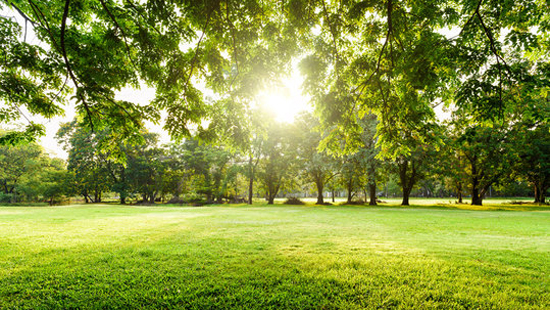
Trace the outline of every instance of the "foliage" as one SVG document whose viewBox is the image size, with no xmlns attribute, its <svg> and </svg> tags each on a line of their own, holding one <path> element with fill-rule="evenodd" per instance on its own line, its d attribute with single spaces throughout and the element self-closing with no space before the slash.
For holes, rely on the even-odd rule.
<svg viewBox="0 0 550 310">
<path fill-rule="evenodd" d="M 99 146 L 100 142 L 105 136 L 110 135 L 108 129 L 98 132 L 93 133 L 87 128 L 75 120 L 68 123 L 62 124 L 56 136 L 58 140 L 63 146 L 64 150 L 68 152 L 68 163 L 67 168 L 73 177 L 75 194 L 82 195 L 86 202 L 102 202 L 102 194 L 108 191 L 113 183 L 110 173 L 110 161 L 107 154 L 99 152 Z"/>
<path fill-rule="evenodd" d="M 38 192 L 31 193 L 34 188 L 25 185 L 26 181 L 33 178 L 41 172 L 43 162 L 40 158 L 43 156 L 41 147 L 33 143 L 13 147 L 7 146 L 0 146 L 0 187 L 3 194 L 3 200 L 11 199 L 11 202 L 17 202 L 18 198 L 18 194 L 23 194 L 26 192 L 31 196 L 38 196 Z"/>
<path fill-rule="evenodd" d="M 14 146 L 0 146 L 0 201 L 5 202 L 14 203 L 24 201 L 34 201 L 45 200 L 52 204 L 59 201 L 63 197 L 70 194 L 70 177 L 67 173 L 65 161 L 57 158 L 51 158 L 45 154 L 40 146 L 34 143 L 27 143 Z"/>
<path fill-rule="evenodd" d="M 282 188 L 294 188 L 296 179 L 292 177 L 297 165 L 297 159 L 296 148 L 292 142 L 297 140 L 292 139 L 293 134 L 290 127 L 282 126 L 276 123 L 272 123 L 268 129 L 267 137 L 264 143 L 263 152 L 263 157 L 260 161 L 260 166 L 259 177 L 264 187 L 268 204 L 273 204 L 276 196 Z"/>
<path fill-rule="evenodd" d="M 319 120 L 309 113 L 303 113 L 295 122 L 294 126 L 297 131 L 297 135 L 295 143 L 300 167 L 302 171 L 302 178 L 307 183 L 314 183 L 317 190 L 317 204 L 324 204 L 323 192 L 326 184 L 338 174 L 338 160 L 322 151 L 318 150 L 319 144 L 322 140 L 325 133 L 320 131 L 320 125 Z"/>
<path fill-rule="evenodd" d="M 39 182 L 43 198 L 51 205 L 60 203 L 63 197 L 65 196 L 69 197 L 72 193 L 70 180 L 73 180 L 68 175 L 69 173 L 65 166 L 65 162 L 59 159 L 55 159 L 50 161 L 49 165 L 43 168 L 41 180 Z"/>
<path fill-rule="evenodd" d="M 39 114 L 49 118 L 63 112 L 59 105 L 68 95 L 75 101 L 79 119 L 92 131 L 116 128 L 98 142 L 114 156 L 124 156 L 118 141 L 140 141 L 144 120 L 159 121 L 161 109 L 168 112 L 165 127 L 173 137 L 190 136 L 192 131 L 207 132 L 212 128 L 203 125 L 203 120 L 218 118 L 213 112 L 218 109 L 203 99 L 202 93 L 197 86 L 201 81 L 219 93 L 231 92 L 230 101 L 246 98 L 271 82 L 273 77 L 288 63 L 290 54 L 296 49 L 295 38 L 296 27 L 278 22 L 282 14 L 263 1 L 169 1 L 157 2 L 90 0 L 82 1 L 54 0 L 49 2 L 29 1 L 4 1 L 2 7 L 6 4 L 15 8 L 15 12 L 23 17 L 36 35 L 41 46 L 27 43 L 19 34 L 22 28 L 8 18 L 1 19 L 3 61 L 0 70 L 2 74 L 0 97 L 10 105 L 2 111 L 3 121 L 21 117 L 17 106 L 24 105 L 31 114 Z M 155 100 L 145 105 L 118 99 L 115 93 L 124 88 L 138 88 L 145 86 L 153 87 L 156 92 Z"/>
</svg>

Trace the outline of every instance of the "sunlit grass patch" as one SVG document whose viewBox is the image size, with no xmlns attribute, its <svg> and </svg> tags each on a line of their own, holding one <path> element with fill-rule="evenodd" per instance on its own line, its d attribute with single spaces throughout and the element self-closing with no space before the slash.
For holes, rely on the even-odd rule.
<svg viewBox="0 0 550 310">
<path fill-rule="evenodd" d="M 42 208 L 0 208 L 0 309 L 33 308 L 53 309 L 84 308 L 103 309 L 107 308 L 270 309 L 391 309 L 398 308 L 421 309 L 544 309 L 550 307 L 550 237 L 550 212 L 484 212 L 446 208 L 403 208 L 395 206 L 368 207 L 358 206 L 275 206 L 145 207 L 92 205 L 85 206 Z"/>
</svg>

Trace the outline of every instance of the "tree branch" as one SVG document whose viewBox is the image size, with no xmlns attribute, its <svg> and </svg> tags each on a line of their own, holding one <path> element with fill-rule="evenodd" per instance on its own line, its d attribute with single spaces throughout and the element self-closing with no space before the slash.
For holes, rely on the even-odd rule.
<svg viewBox="0 0 550 310">
<path fill-rule="evenodd" d="M 231 28 L 232 36 L 233 49 L 236 67 L 237 73 L 233 78 L 229 86 L 229 89 L 231 89 L 238 76 L 240 72 L 239 69 L 238 56 L 237 52 L 236 43 L 235 26 L 234 25 L 231 21 L 229 17 L 229 3 L 227 3 L 226 6 L 226 18 Z"/>
<path fill-rule="evenodd" d="M 197 59 L 200 45 L 203 39 L 208 27 L 211 15 L 213 8 L 210 8 L 209 10 L 203 30 L 198 42 L 197 43 L 195 51 L 195 54 L 191 62 L 191 66 L 186 82 L 184 86 L 184 91 L 187 92 L 187 87 L 191 78 L 196 60 Z"/>
<path fill-rule="evenodd" d="M 71 79 L 75 85 L 77 89 L 77 95 L 82 102 L 85 108 L 92 132 L 94 131 L 94 126 L 93 121 L 91 117 L 91 112 L 87 102 L 82 94 L 78 91 L 80 87 L 77 79 L 73 72 L 69 61 L 67 55 L 65 44 L 65 39 L 66 23 L 68 16 L 70 0 L 66 0 L 65 3 L 64 11 L 62 19 L 60 44 L 61 46 L 62 54 L 67 70 Z"/>
</svg>

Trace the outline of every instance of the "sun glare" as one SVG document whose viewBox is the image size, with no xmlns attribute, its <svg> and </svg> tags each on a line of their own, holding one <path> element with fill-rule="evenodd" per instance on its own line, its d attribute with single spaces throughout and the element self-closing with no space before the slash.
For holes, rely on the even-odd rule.
<svg viewBox="0 0 550 310">
<path fill-rule="evenodd" d="M 260 104 L 264 105 L 269 110 L 273 112 L 275 120 L 281 122 L 292 123 L 297 115 L 304 110 L 309 110 L 310 106 L 308 105 L 309 99 L 308 97 L 303 95 L 301 91 L 302 77 L 295 71 L 290 77 L 281 81 L 281 85 L 279 87 L 271 89 L 261 93 L 259 97 Z"/>
</svg>

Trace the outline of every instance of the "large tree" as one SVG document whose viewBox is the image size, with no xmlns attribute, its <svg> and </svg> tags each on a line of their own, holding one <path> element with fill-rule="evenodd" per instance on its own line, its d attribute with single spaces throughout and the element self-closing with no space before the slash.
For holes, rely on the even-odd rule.
<svg viewBox="0 0 550 310">
<path fill-rule="evenodd" d="M 56 136 L 58 140 L 62 145 L 64 150 L 68 152 L 68 162 L 67 169 L 71 172 L 74 177 L 76 194 L 83 196 L 86 203 L 90 202 L 94 203 L 101 202 L 103 194 L 109 190 L 113 180 L 110 174 L 110 161 L 107 154 L 100 152 L 99 147 L 99 143 L 103 137 L 109 134 L 107 129 L 93 133 L 87 128 L 79 124 L 75 119 L 74 121 L 68 123 L 62 124 Z"/>
<path fill-rule="evenodd" d="M 108 139 L 134 136 L 145 118 L 158 120 L 160 108 L 170 112 L 165 126 L 173 136 L 187 135 L 194 125 L 201 126 L 201 120 L 208 117 L 210 109 L 196 85 L 198 80 L 205 80 L 210 88 L 239 101 L 272 82 L 274 74 L 288 68 L 290 58 L 302 49 L 310 55 L 306 60 L 321 77 L 309 89 L 317 89 L 318 98 L 328 95 L 338 100 L 350 94 L 359 100 L 348 100 L 345 105 L 326 108 L 334 112 L 342 112 L 355 102 L 362 107 L 365 98 L 373 95 L 378 99 L 370 102 L 381 117 L 384 109 L 399 108 L 382 102 L 389 92 L 400 92 L 409 86 L 430 96 L 444 97 L 441 87 L 454 75 L 475 84 L 479 73 L 492 65 L 499 87 L 507 82 L 508 73 L 505 49 L 548 51 L 549 14 L 544 1 L 533 0 L 511 3 L 493 0 L 415 1 L 394 0 L 376 1 L 323 1 L 305 0 L 276 3 L 260 1 L 212 0 L 193 1 L 73 0 L 27 1 L 1 1 L 3 9 L 11 5 L 24 21 L 24 28 L 8 18 L 1 18 L 2 42 L 1 84 L 0 98 L 9 105 L 1 114 L 10 120 L 21 116 L 18 107 L 23 106 L 31 113 L 51 117 L 62 112 L 61 104 L 65 94 L 73 94 L 78 110 L 91 129 L 109 125 L 124 129 L 113 131 Z M 148 85 L 156 88 L 156 97 L 149 106 L 116 99 L 116 91 L 126 87 L 137 87 Z M 480 112 L 501 105 L 502 99 L 478 105 Z M 461 29 L 456 37 L 442 35 L 444 28 Z M 34 44 L 27 43 L 27 32 L 39 38 Z M 40 131 L 39 127 L 30 125 L 27 136 Z"/>
<path fill-rule="evenodd" d="M 0 112 L 2 121 L 23 117 L 22 106 L 31 114 L 38 114 L 50 118 L 63 112 L 62 104 L 69 93 L 76 104 L 76 109 L 82 120 L 92 131 L 106 127 L 117 128 L 104 137 L 103 147 L 110 147 L 109 141 L 125 139 L 138 139 L 144 120 L 159 121 L 160 109 L 169 112 L 164 126 L 173 137 L 189 136 L 192 130 L 206 130 L 204 119 L 216 120 L 213 106 L 204 100 L 202 92 L 196 85 L 205 82 L 207 86 L 222 95 L 240 102 L 272 82 L 275 75 L 288 67 L 291 55 L 297 50 L 296 34 L 301 26 L 297 23 L 281 22 L 290 5 L 286 3 L 281 9 L 267 1 L 174 1 L 150 1 L 76 0 L 26 1 L 0 1 L 0 8 L 14 7 L 13 14 L 23 17 L 25 29 L 9 18 L 0 18 L 1 45 L 2 61 L 0 65 L 0 99 L 9 104 Z M 154 87 L 156 94 L 154 101 L 145 105 L 118 99 L 117 92 L 123 88 L 139 88 L 145 86 Z M 13 133 L 2 141 L 13 141 L 16 137 L 30 138 L 44 129 L 31 123 L 24 135 Z M 37 39 L 34 44 L 27 43 L 27 32 L 35 35 Z"/>
<path fill-rule="evenodd" d="M 163 190 L 164 185 L 166 164 L 165 149 L 158 146 L 158 135 L 149 133 L 144 135 L 145 139 L 145 143 L 132 146 L 126 149 L 127 155 L 127 166 L 124 173 L 125 178 L 129 185 L 130 192 L 141 195 L 143 203 L 154 204 L 159 197 Z"/>
<path fill-rule="evenodd" d="M 338 169 L 337 160 L 325 152 L 319 151 L 319 144 L 325 133 L 320 130 L 319 120 L 310 113 L 304 112 L 296 119 L 294 125 L 297 131 L 295 144 L 297 147 L 297 154 L 300 161 L 300 167 L 303 172 L 306 183 L 314 183 L 317 190 L 317 204 L 324 204 L 323 192 L 327 183 L 337 175 Z"/>
<path fill-rule="evenodd" d="M 285 188 L 292 188 L 294 183 L 296 183 L 296 175 L 295 170 L 297 163 L 297 157 L 296 146 L 292 142 L 297 140 L 292 138 L 292 128 L 281 123 L 274 122 L 269 126 L 260 164 L 259 176 L 264 187 L 268 204 L 273 204 L 275 198 L 281 189 Z"/>
</svg>

